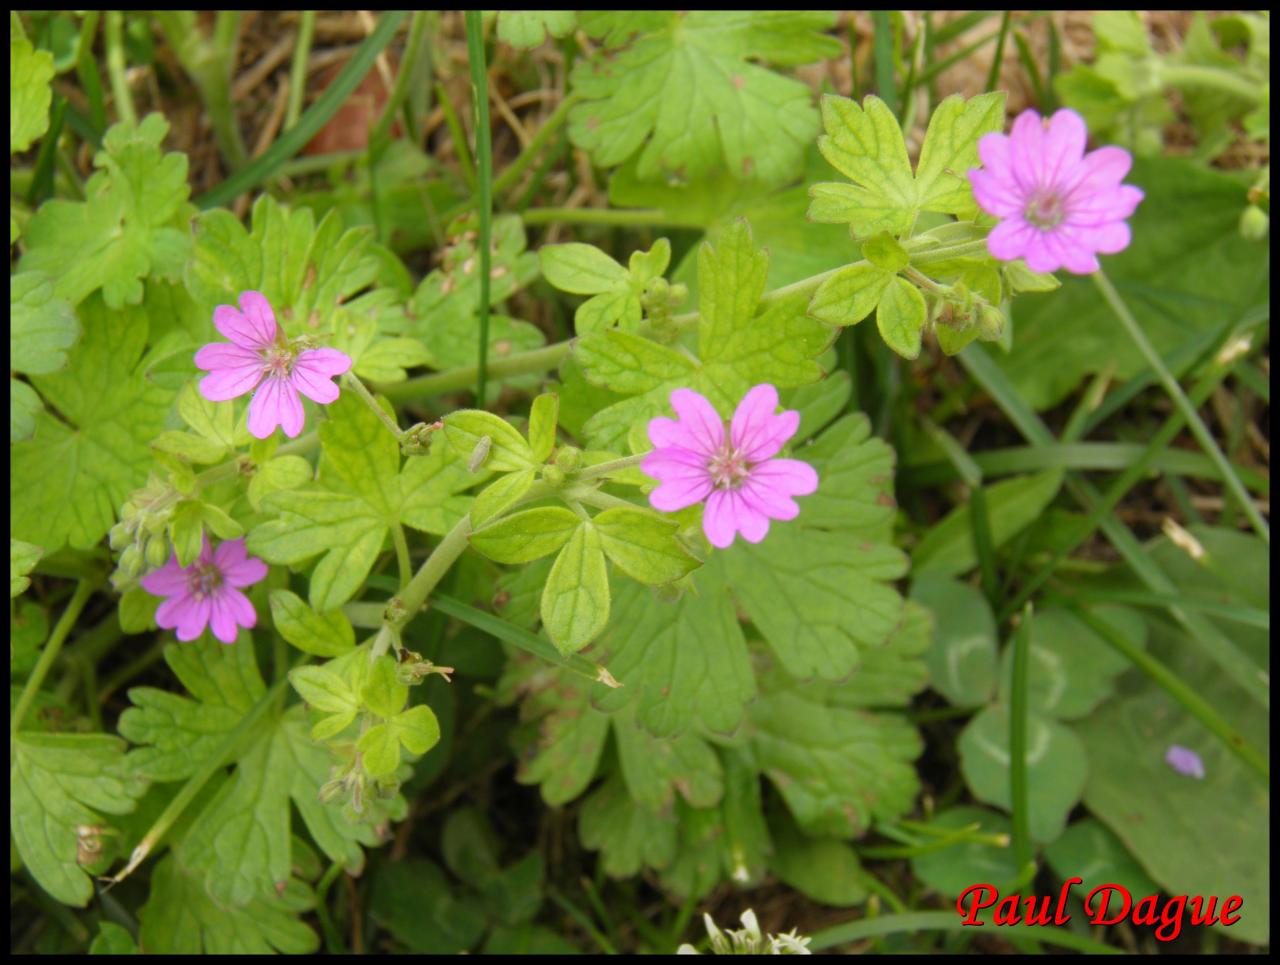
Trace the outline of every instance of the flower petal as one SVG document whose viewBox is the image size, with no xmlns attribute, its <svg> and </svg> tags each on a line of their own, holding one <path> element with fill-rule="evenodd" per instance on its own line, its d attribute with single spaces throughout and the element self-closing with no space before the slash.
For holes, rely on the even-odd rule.
<svg viewBox="0 0 1280 965">
<path fill-rule="evenodd" d="M 763 384 L 754 387 L 744 396 L 737 407 L 731 423 L 731 445 L 746 462 L 756 462 L 773 457 L 795 433 L 799 426 L 800 416 L 797 410 L 788 410 L 775 416 L 774 411 L 779 404 L 777 390 L 771 384 Z"/>
<path fill-rule="evenodd" d="M 1028 267 L 1033 271 L 1042 272 L 1053 272 L 1062 267 L 1062 259 L 1056 245 L 1051 242 L 1053 232 L 1031 229 L 1023 254 Z"/>
<path fill-rule="evenodd" d="M 997 218 L 1008 218 L 1022 215 L 1026 208 L 1026 200 L 1014 182 L 1000 179 L 992 172 L 974 168 L 968 172 L 976 203 L 987 213 Z"/>
<path fill-rule="evenodd" d="M 346 354 L 336 349 L 330 348 L 308 349 L 300 353 L 295 360 L 295 369 L 302 366 L 319 377 L 330 378 L 344 374 L 352 368 L 353 360 Z"/>
<path fill-rule="evenodd" d="M 706 398 L 691 389 L 679 388 L 670 393 L 670 401 L 679 418 L 681 438 L 680 445 L 710 456 L 720 449 L 724 441 L 724 425 L 718 413 Z"/>
<path fill-rule="evenodd" d="M 1130 185 L 1120 185 L 1115 187 L 1097 189 L 1087 194 L 1076 191 L 1067 205 L 1065 223 L 1077 226 L 1095 226 L 1128 218 L 1145 196 L 1140 189 Z"/>
<path fill-rule="evenodd" d="M 214 313 L 214 323 L 223 336 L 239 346 L 250 349 L 262 349 L 272 344 L 278 336 L 279 328 L 269 303 L 259 292 L 247 291 L 240 295 L 241 312 L 228 305 L 217 306 Z"/>
<path fill-rule="evenodd" d="M 243 587 L 255 584 L 265 578 L 269 569 L 266 563 L 256 557 L 248 557 L 244 538 L 222 541 L 214 552 L 214 561 L 222 575 L 225 584 L 232 587 Z"/>
<path fill-rule="evenodd" d="M 1019 218 L 1011 218 L 1000 223 L 992 230 L 987 239 L 988 248 L 993 257 L 1005 261 L 1009 261 L 1024 257 L 1036 229 Z"/>
<path fill-rule="evenodd" d="M 193 597 L 187 597 L 187 606 L 174 611 L 175 623 L 170 626 L 176 626 L 176 636 L 181 641 L 189 641 L 197 639 L 204 631 L 208 624 L 210 617 L 211 603 L 208 597 L 199 598 Z M 159 624 L 159 611 L 157 611 L 157 621 Z"/>
<path fill-rule="evenodd" d="M 706 457 L 694 451 L 678 447 L 664 447 L 655 449 L 646 455 L 641 464 L 641 470 L 653 478 L 660 480 L 702 477 L 711 478 Z"/>
<path fill-rule="evenodd" d="M 752 468 L 748 481 L 755 493 L 766 489 L 784 496 L 801 496 L 811 494 L 817 490 L 819 483 L 819 478 L 815 469 L 806 462 L 794 459 L 774 459 Z"/>
<path fill-rule="evenodd" d="M 163 567 L 141 577 L 138 583 L 151 595 L 169 597 L 187 593 L 187 578 L 186 569 L 180 566 L 175 553 Z"/>
<path fill-rule="evenodd" d="M 977 148 L 983 167 L 1001 182 L 1014 186 L 1016 181 L 1011 162 L 1010 151 L 1010 138 L 1006 135 L 995 131 L 982 136 L 978 141 Z"/>
<path fill-rule="evenodd" d="M 1132 157 L 1127 150 L 1114 146 L 1106 146 L 1086 154 L 1075 172 L 1075 182 L 1071 187 L 1072 192 L 1080 191 L 1091 192 L 1099 189 L 1118 185 L 1128 173 L 1132 164 Z"/>
<path fill-rule="evenodd" d="M 229 606 L 225 605 L 224 598 L 225 594 L 220 593 L 210 598 L 210 627 L 215 637 L 224 643 L 230 644 L 235 642 L 238 631 L 237 623 Z"/>
<path fill-rule="evenodd" d="M 656 509 L 663 512 L 676 512 L 700 502 L 712 495 L 714 487 L 709 477 L 690 476 L 683 478 L 666 480 L 649 494 L 650 504 Z"/>
<path fill-rule="evenodd" d="M 1062 108 L 1055 112 L 1050 119 L 1043 138 L 1044 156 L 1042 160 L 1043 185 L 1063 191 L 1070 187 L 1075 170 L 1082 160 L 1087 140 L 1087 129 L 1083 118 L 1076 112 L 1068 108 Z"/>
<path fill-rule="evenodd" d="M 207 400 L 217 402 L 230 400 L 250 392 L 263 378 L 262 360 L 257 354 L 246 349 L 224 343 L 214 343 L 204 347 L 196 353 L 195 360 L 198 367 L 211 372 L 200 381 L 199 390 Z"/>
<path fill-rule="evenodd" d="M 732 545 L 742 511 L 738 503 L 737 494 L 731 490 L 716 490 L 707 499 L 703 520 L 704 533 L 713 546 L 722 549 Z"/>
<path fill-rule="evenodd" d="M 237 624 L 246 629 L 252 629 L 256 624 L 256 611 L 252 603 L 246 595 L 237 589 L 228 588 L 223 590 L 219 597 L 221 605 L 229 611 Z"/>
<path fill-rule="evenodd" d="M 249 407 L 248 428 L 255 437 L 262 439 L 269 438 L 277 425 L 281 426 L 288 437 L 296 437 L 304 426 L 305 417 L 298 393 L 288 381 L 278 378 L 267 378 L 254 395 Z"/>
<path fill-rule="evenodd" d="M 1010 164 L 1013 175 L 1028 193 L 1044 186 L 1041 176 L 1043 168 L 1043 140 L 1044 130 L 1040 115 L 1034 110 L 1026 110 L 1015 119 L 1010 136 Z"/>
<path fill-rule="evenodd" d="M 325 375 L 314 369 L 303 365 L 301 355 L 295 362 L 289 379 L 295 390 L 315 402 L 326 405 L 336 401 L 340 394 L 339 386 L 332 381 L 332 377 Z"/>
</svg>

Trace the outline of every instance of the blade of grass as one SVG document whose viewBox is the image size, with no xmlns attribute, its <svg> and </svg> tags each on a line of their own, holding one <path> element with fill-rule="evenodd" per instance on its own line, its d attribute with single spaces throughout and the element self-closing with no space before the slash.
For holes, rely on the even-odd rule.
<svg viewBox="0 0 1280 965">
<path fill-rule="evenodd" d="M 485 406 L 487 376 L 490 285 L 492 196 L 493 184 L 488 82 L 481 15 L 480 10 L 469 10 L 464 14 L 475 117 L 479 227 L 479 318 L 478 369 L 476 395 L 477 406 Z"/>
<path fill-rule="evenodd" d="M 137 115 L 126 78 L 126 65 L 123 41 L 123 12 L 118 10 L 106 11 L 104 26 L 107 66 L 117 116 L 119 120 L 134 124 L 137 122 Z"/>
<path fill-rule="evenodd" d="M 465 134 L 457 114 L 442 83 L 436 83 L 436 98 L 439 103 L 454 146 L 462 176 L 473 193 L 476 189 L 476 178 L 475 167 Z"/>
<path fill-rule="evenodd" d="M 971 11 L 960 16 L 937 28 L 933 32 L 932 44 L 937 45 L 945 44 L 958 37 L 970 29 L 995 15 L 995 11 Z"/>
<path fill-rule="evenodd" d="M 1168 595 L 1138 591 L 1112 590 L 1091 590 L 1077 594 L 1070 595 L 1068 599 L 1084 603 L 1119 603 L 1167 610 L 1173 607 L 1181 607 L 1206 613 L 1212 616 L 1269 631 L 1270 623 L 1268 611 L 1236 604 L 1227 604 L 1191 597 L 1184 594 Z"/>
<path fill-rule="evenodd" d="M 79 81 L 89 103 L 89 120 L 100 135 L 106 128 L 106 117 L 103 90 L 97 62 L 93 52 L 93 48 L 101 12 L 93 9 L 85 13 L 78 40 L 76 59 L 76 70 Z"/>
<path fill-rule="evenodd" d="M 1010 10 L 1003 11 L 996 47 L 986 85 L 988 91 L 995 90 L 1000 76 L 1005 45 L 1012 15 Z"/>
<path fill-rule="evenodd" d="M 898 94 L 894 80 L 894 43 L 890 12 L 886 10 L 873 10 L 871 14 L 874 32 L 873 39 L 873 53 L 875 68 L 876 92 L 896 118 L 899 112 Z"/>
<path fill-rule="evenodd" d="M 1201 697 L 1174 672 L 1145 650 L 1136 646 L 1111 624 L 1096 617 L 1086 608 L 1077 608 L 1075 612 L 1086 624 L 1163 689 L 1197 719 L 1234 754 L 1262 779 L 1269 782 L 1269 766 L 1265 758 L 1206 701 Z"/>
<path fill-rule="evenodd" d="M 316 10 L 306 10 L 301 12 L 301 19 L 295 41 L 290 70 L 290 85 L 285 118 L 282 129 L 287 131 L 296 125 L 300 116 L 304 99 L 309 59 L 314 36 L 317 14 Z"/>
<path fill-rule="evenodd" d="M 1026 750 L 1027 746 L 1029 641 L 1032 606 L 1028 603 L 1023 611 L 1012 641 L 1013 646 L 1009 722 L 1010 786 L 1012 841 L 1016 867 L 1021 869 L 1019 877 L 1029 880 L 1034 873 L 1034 854 L 1030 839 Z"/>
<path fill-rule="evenodd" d="M 951 465 L 970 490 L 970 516 L 974 549 L 979 561 L 983 592 L 992 606 L 996 605 L 999 582 L 996 566 L 986 493 L 982 487 L 983 474 L 977 463 L 952 436 L 925 416 L 922 423 L 926 433 L 942 450 Z"/>
<path fill-rule="evenodd" d="M 294 127 L 284 133 L 260 156 L 234 173 L 218 186 L 195 200 L 196 205 L 203 210 L 228 204 L 242 193 L 255 187 L 275 174 L 284 163 L 298 153 L 333 116 L 372 68 L 378 55 L 388 46 L 399 26 L 408 15 L 407 11 L 390 11 L 382 14 L 376 28 L 363 42 L 335 80 L 305 112 Z"/>
<path fill-rule="evenodd" d="M 42 139 L 35 163 L 31 185 L 26 196 L 27 202 L 35 208 L 40 202 L 52 195 L 54 183 L 54 168 L 59 152 L 59 144 L 66 114 L 67 102 L 60 94 L 55 93 L 52 98 L 52 108 L 47 132 Z"/>
<path fill-rule="evenodd" d="M 911 934 L 928 931 L 952 931 L 968 935 L 970 929 L 961 923 L 961 916 L 953 910 L 932 912 L 914 912 L 881 916 L 873 919 L 860 919 L 824 929 L 813 935 L 809 947 L 813 951 L 820 951 L 884 935 L 902 933 Z M 1022 924 L 999 926 L 998 934 L 1034 938 L 1044 943 L 1083 952 L 1099 954 L 1124 954 L 1121 950 L 1061 928 Z"/>
<path fill-rule="evenodd" d="M 1027 76 L 1032 89 L 1033 100 L 1042 113 L 1048 116 L 1048 102 L 1041 73 L 1030 48 L 1028 41 L 1021 30 L 1015 30 L 1013 34 L 1019 60 Z"/>
<path fill-rule="evenodd" d="M 1186 421 L 1188 427 L 1197 441 L 1222 472 L 1225 486 L 1233 496 L 1257 533 L 1269 546 L 1269 527 L 1246 490 L 1240 479 L 1186 395 L 1104 272 L 1099 269 L 1092 277 L 1106 300 Z"/>
</svg>

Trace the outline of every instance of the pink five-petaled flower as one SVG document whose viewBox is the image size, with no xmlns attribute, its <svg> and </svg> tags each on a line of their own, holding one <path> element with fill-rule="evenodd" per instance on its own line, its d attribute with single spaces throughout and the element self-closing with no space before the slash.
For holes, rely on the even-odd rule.
<svg viewBox="0 0 1280 965">
<path fill-rule="evenodd" d="M 661 511 L 673 512 L 706 500 L 703 527 L 708 540 L 719 549 L 730 546 L 738 532 L 750 543 L 758 543 L 767 535 L 770 519 L 789 520 L 796 517 L 800 509 L 791 497 L 811 494 L 818 488 L 818 473 L 808 464 L 799 460 L 773 458 L 799 428 L 799 412 L 792 410 L 774 414 L 779 402 L 775 386 L 764 384 L 753 387 L 738 404 L 727 435 L 723 421 L 707 398 L 688 388 L 674 389 L 669 400 L 679 419 L 655 418 L 649 422 L 648 436 L 655 448 L 641 463 L 644 472 L 662 483 L 648 496 L 653 507 Z"/>
<path fill-rule="evenodd" d="M 1076 274 L 1089 274 L 1100 269 L 1095 253 L 1114 254 L 1128 247 L 1131 235 L 1126 220 L 1145 196 L 1139 188 L 1120 183 L 1131 167 L 1131 155 L 1122 148 L 1110 146 L 1085 154 L 1087 129 L 1079 113 L 1061 108 L 1046 124 L 1035 110 L 1026 110 L 1015 120 L 1010 135 L 989 132 L 978 141 L 978 152 L 985 168 L 968 171 L 977 204 L 990 215 L 1002 219 L 988 237 L 988 249 L 995 258 L 1007 261 L 1023 258 L 1032 271 L 1051 272 L 1063 267 Z"/>
<path fill-rule="evenodd" d="M 286 340 L 267 299 L 257 291 L 244 291 L 240 297 L 241 311 L 229 305 L 219 305 L 213 314 L 216 327 L 231 343 L 212 343 L 201 348 L 195 355 L 196 366 L 211 373 L 200 381 L 200 393 L 210 401 L 226 401 L 254 391 L 248 412 L 248 428 L 256 438 L 267 439 L 279 424 L 290 438 L 300 435 L 305 417 L 299 393 L 320 404 L 330 404 L 339 397 L 339 388 L 331 379 L 350 370 L 353 361 L 344 353 L 333 348 L 300 349 Z"/>
<path fill-rule="evenodd" d="M 237 639 L 238 627 L 253 628 L 256 623 L 256 610 L 241 589 L 261 581 L 269 569 L 263 561 L 247 556 L 244 539 L 223 541 L 214 551 L 206 535 L 200 556 L 188 567 L 179 566 L 176 554 L 161 568 L 141 578 L 139 582 L 150 594 L 168 597 L 157 609 L 156 620 L 160 628 L 175 629 L 178 640 L 189 641 L 198 638 L 207 626 L 211 626 L 214 636 L 229 645 Z"/>
</svg>

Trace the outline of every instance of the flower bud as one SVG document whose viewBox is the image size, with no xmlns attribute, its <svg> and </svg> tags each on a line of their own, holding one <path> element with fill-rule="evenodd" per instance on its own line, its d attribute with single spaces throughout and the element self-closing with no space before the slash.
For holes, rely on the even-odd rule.
<svg viewBox="0 0 1280 965">
<path fill-rule="evenodd" d="M 112 527 L 108 535 L 109 545 L 112 550 L 119 551 L 129 544 L 133 538 L 131 533 L 124 522 L 119 522 Z"/>
<path fill-rule="evenodd" d="M 118 569 L 130 578 L 138 575 L 144 561 L 142 552 L 136 544 L 131 544 L 121 554 L 118 564 Z"/>
<path fill-rule="evenodd" d="M 554 487 L 558 487 L 564 484 L 566 480 L 565 472 L 556 465 L 547 465 L 542 467 L 541 472 L 541 478 L 548 484 Z"/>
<path fill-rule="evenodd" d="M 669 302 L 673 307 L 678 306 L 684 302 L 688 296 L 688 286 L 682 283 L 678 283 L 670 286 L 669 295 Z"/>
<path fill-rule="evenodd" d="M 146 544 L 144 554 L 148 566 L 154 570 L 164 566 L 169 557 L 169 551 L 166 542 L 163 538 L 152 538 Z"/>
<path fill-rule="evenodd" d="M 566 473 L 570 473 L 578 469 L 581 464 L 581 450 L 572 446 L 562 446 L 557 453 L 555 460 L 555 465 Z"/>
<path fill-rule="evenodd" d="M 1266 236 L 1269 229 L 1269 216 L 1257 205 L 1249 205 L 1242 211 L 1239 222 L 1239 231 L 1242 237 L 1250 241 L 1262 241 Z"/>
<path fill-rule="evenodd" d="M 1006 322 L 1005 313 L 1000 309 L 985 302 L 981 304 L 977 316 L 977 322 L 980 338 L 987 341 L 994 341 L 999 339 L 1004 330 Z"/>
<path fill-rule="evenodd" d="M 649 280 L 646 286 L 645 294 L 650 297 L 656 302 L 666 302 L 670 291 L 670 286 L 666 279 L 660 277 Z"/>
</svg>

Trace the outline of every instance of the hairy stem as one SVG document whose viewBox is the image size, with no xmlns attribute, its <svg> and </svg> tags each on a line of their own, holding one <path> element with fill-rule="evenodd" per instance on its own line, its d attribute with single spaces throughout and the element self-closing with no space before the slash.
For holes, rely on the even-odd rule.
<svg viewBox="0 0 1280 965">
<path fill-rule="evenodd" d="M 67 637 L 97 585 L 94 580 L 80 579 L 72 597 L 45 645 L 38 662 L 24 686 L 11 717 L 11 742 L 15 739 L 21 725 L 49 671 L 57 659 Z"/>
</svg>

